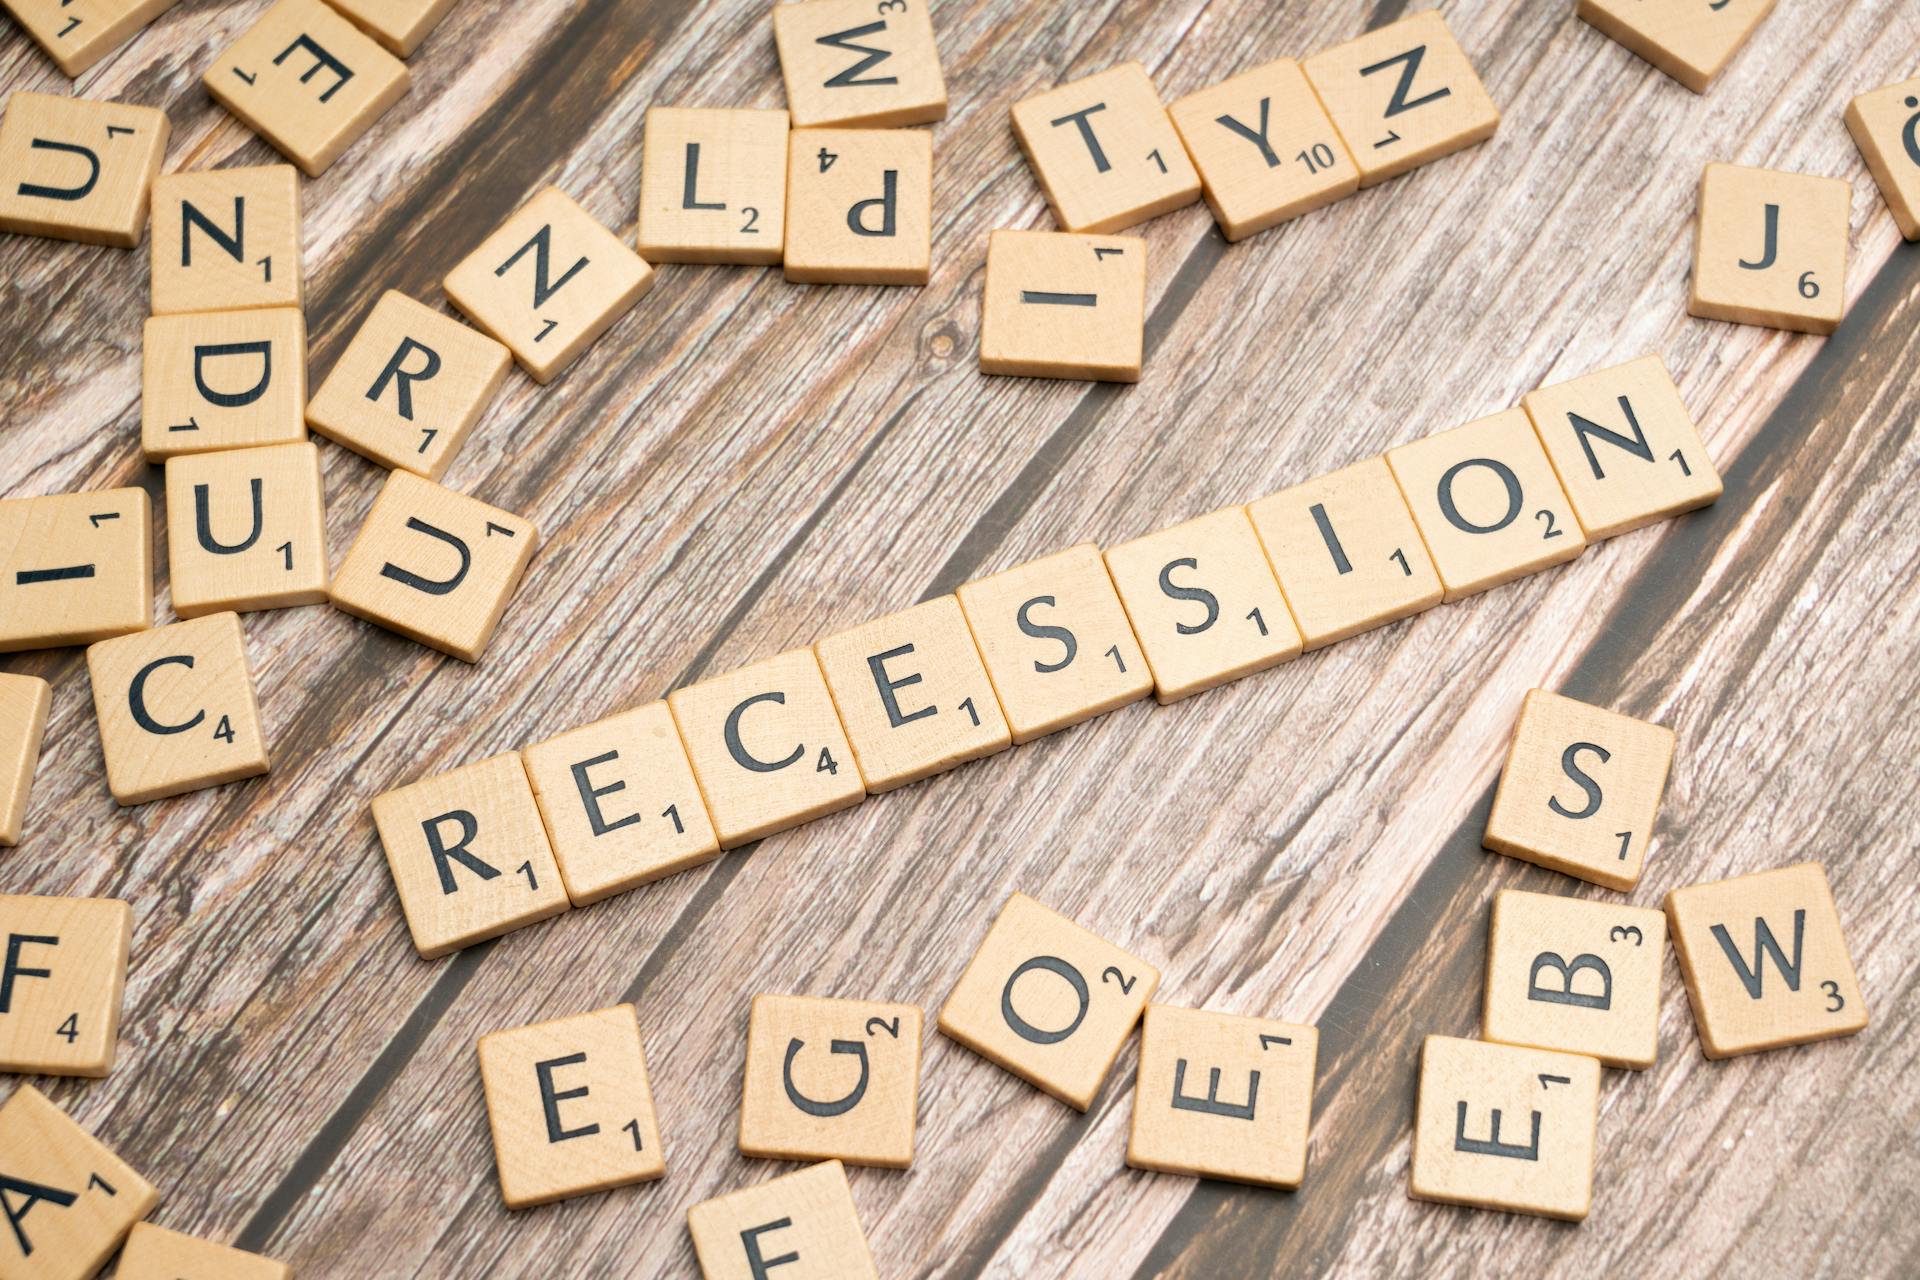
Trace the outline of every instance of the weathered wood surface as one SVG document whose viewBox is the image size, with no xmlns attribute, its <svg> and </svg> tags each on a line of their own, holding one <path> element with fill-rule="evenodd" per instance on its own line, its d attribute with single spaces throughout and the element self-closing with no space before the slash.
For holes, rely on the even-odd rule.
<svg viewBox="0 0 1920 1280">
<path fill-rule="evenodd" d="M 1402 5 L 939 0 L 935 13 L 954 109 L 937 131 L 935 279 L 926 290 L 791 287 L 775 271 L 678 267 L 566 377 L 544 390 L 515 374 L 447 481 L 535 519 L 547 539 L 484 662 L 472 669 L 321 607 L 250 616 L 247 628 L 275 764 L 270 777 L 125 811 L 109 799 L 79 651 L 6 657 L 57 685 L 26 843 L 0 858 L 0 891 L 122 895 L 137 909 L 121 1061 L 105 1082 L 39 1081 L 163 1189 L 156 1221 L 270 1251 L 307 1276 L 692 1274 L 685 1206 L 786 1168 L 733 1152 L 748 998 L 766 990 L 940 1002 L 1006 893 L 1023 888 L 1161 965 L 1165 1000 L 1320 1022 L 1323 1060 L 1308 1184 L 1292 1196 L 1126 1170 L 1132 1050 L 1084 1118 L 929 1032 L 916 1167 L 851 1175 L 883 1275 L 1403 1274 L 1436 1267 L 1539 1274 L 1912 1273 L 1919 1251 L 1914 918 L 1920 530 L 1906 515 L 1920 475 L 1920 252 L 1898 240 L 1840 121 L 1846 99 L 1920 67 L 1920 10 L 1900 0 L 1782 4 L 1708 97 L 1696 98 L 1546 0 L 1443 6 L 1506 116 L 1493 141 L 1233 247 L 1199 206 L 1151 223 L 1150 363 L 1135 389 L 983 379 L 973 367 L 985 233 L 1049 220 L 1006 124 L 1010 101 L 1059 79 L 1140 57 L 1169 98 L 1276 55 L 1301 55 L 1400 15 Z M 1708 512 L 1602 544 L 1572 564 L 1165 709 L 1142 705 L 866 804 L 677 877 L 429 965 L 413 956 L 367 811 L 376 792 L 576 724 L 1085 537 L 1110 542 L 1279 487 L 1515 402 L 1526 389 L 1655 350 L 1667 357 L 1728 480 Z M 1488 903 L 1502 884 L 1601 893 L 1478 849 L 1479 830 L 1521 693 L 1539 683 L 1675 725 L 1680 754 L 1639 903 L 1694 881 L 1815 856 L 1827 862 L 1876 1024 L 1856 1039 L 1714 1064 L 1703 1060 L 1672 964 L 1655 1069 L 1606 1075 L 1594 1216 L 1580 1228 L 1409 1202 L 1404 1176 L 1419 1036 L 1475 1030 Z M 314 374 L 324 374 L 381 288 L 437 300 L 440 275 L 531 190 L 555 181 L 631 238 L 641 116 L 650 103 L 776 106 L 782 101 L 765 4 L 464 0 L 412 60 L 414 91 L 304 197 Z M 126 483 L 161 489 L 136 449 L 146 255 L 8 237 L 0 249 L 0 491 L 11 496 Z M 624 1000 L 638 1001 L 671 1168 L 665 1181 L 511 1216 L 499 1204 L 472 1045 L 483 1031 Z M 1687 319 L 1684 304 L 1696 179 L 1714 158 L 1844 176 L 1854 183 L 1853 314 L 1830 341 Z M 198 72 L 266 3 L 187 0 L 74 89 L 167 107 L 176 125 L 170 168 L 274 158 L 205 97 Z M 358 457 L 326 447 L 330 537 L 338 560 L 381 479 Z M 67 82 L 11 24 L 0 32 L 0 84 L 63 92 Z"/>
</svg>

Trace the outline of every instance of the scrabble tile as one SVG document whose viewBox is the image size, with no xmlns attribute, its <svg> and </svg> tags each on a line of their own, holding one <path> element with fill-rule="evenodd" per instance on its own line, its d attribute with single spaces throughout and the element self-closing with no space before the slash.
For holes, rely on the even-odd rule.
<svg viewBox="0 0 1920 1280">
<path fill-rule="evenodd" d="M 1666 898 L 1666 912 L 1705 1057 L 1717 1059 L 1853 1034 L 1866 1028 L 1869 1019 L 1824 869 L 1819 863 L 1806 863 L 1673 890 Z"/>
<path fill-rule="evenodd" d="M 438 480 L 498 391 L 512 357 L 505 346 L 449 316 L 395 291 L 386 291 L 377 302 L 304 410 L 311 429 L 379 464 Z"/>
<path fill-rule="evenodd" d="M 1640 879 L 1675 747 L 1673 730 L 1537 688 L 1526 695 L 1489 816 L 1483 843 L 1489 849 L 1618 890 L 1631 890 Z"/>
<path fill-rule="evenodd" d="M 405 64 L 321 0 L 279 0 L 206 70 L 202 79 L 212 97 L 311 176 L 319 176 L 410 89 L 410 78 Z"/>
<path fill-rule="evenodd" d="M 945 118 L 947 107 L 946 91 L 926 0 L 811 0 L 773 5 L 773 29 L 787 96 L 795 126 L 860 126 L 875 128 L 927 123 Z"/>
<path fill-rule="evenodd" d="M 1529 393 L 1522 402 L 1588 540 L 1614 536 L 1712 503 L 1722 494 L 1722 481 L 1660 356 L 1650 356 Z"/>
<path fill-rule="evenodd" d="M 20 1083 L 0 1109 L 0 1184 L 6 1185 L 5 1207 L 11 1230 L 0 1234 L 0 1276 L 8 1280 L 83 1280 L 96 1274 L 138 1221 L 148 1215 L 159 1199 L 156 1189 L 31 1084 Z"/>
<path fill-rule="evenodd" d="M 392 53 L 405 58 L 414 52 L 452 7 L 454 0 L 328 0 L 334 8 Z"/>
<path fill-rule="evenodd" d="M 1493 904 L 1481 1033 L 1488 1041 L 1588 1055 L 1609 1066 L 1638 1069 L 1651 1066 L 1657 1057 L 1661 975 L 1665 951 L 1666 921 L 1662 912 L 1606 902 L 1502 889 Z"/>
<path fill-rule="evenodd" d="M 1432 1035 L 1424 1039 L 1412 1150 L 1410 1188 L 1413 1198 L 1578 1221 L 1586 1217 L 1590 1204 L 1598 1104 L 1599 1062 L 1591 1057 Z"/>
<path fill-rule="evenodd" d="M 123 247 L 136 247 L 146 227 L 152 184 L 161 167 L 170 133 L 169 119 L 160 109 L 18 91 L 9 95 L 0 124 L 0 171 L 11 176 L 0 184 L 0 231 Z"/>
<path fill-rule="evenodd" d="M 17 846 L 20 842 L 50 705 L 50 684 L 37 677 L 0 672 L 0 846 Z"/>
<path fill-rule="evenodd" d="M 1167 110 L 1202 180 L 1205 198 L 1226 240 L 1236 241 L 1354 193 L 1359 184 L 1359 169 L 1296 60 L 1280 58 L 1175 101 Z"/>
<path fill-rule="evenodd" d="M 1853 98 L 1844 117 L 1848 128 L 1905 239 L 1920 240 L 1920 77 Z"/>
<path fill-rule="evenodd" d="M 1245 510 L 1236 505 L 1110 548 L 1105 553 L 1106 564 L 1153 677 L 1158 702 L 1167 704 L 1298 656 L 1303 651 L 1300 636 Z"/>
<path fill-rule="evenodd" d="M 640 254 L 649 262 L 771 264 L 781 262 L 785 234 L 789 124 L 786 110 L 706 109 L 655 106 L 648 109 L 644 133 L 637 240 Z"/>
<path fill-rule="evenodd" d="M 404 471 L 394 470 L 389 476 L 334 578 L 330 595 L 334 607 L 470 663 L 480 660 L 537 547 L 538 531 L 528 520 Z"/>
<path fill-rule="evenodd" d="M 1448 26 L 1437 10 L 1424 10 L 1305 59 L 1303 69 L 1359 167 L 1359 186 L 1367 188 L 1489 138 L 1496 131 L 1501 115 Z"/>
<path fill-rule="evenodd" d="M 922 1011 L 917 1005 L 762 994 L 752 1000 L 740 1118 L 739 1149 L 746 1156 L 787 1160 L 837 1159 L 852 1164 L 906 1169 L 913 1160 L 918 1104 Z"/>
<path fill-rule="evenodd" d="M 125 902 L 111 899 L 0 895 L 0 940 L 4 940 L 4 954 L 0 958 L 0 1071 L 104 1078 L 111 1071 L 115 1057 L 131 926 L 131 907 Z"/>
<path fill-rule="evenodd" d="M 137 34 L 139 30 L 172 7 L 178 0 L 4 0 L 4 6 L 69 77 L 76 77 Z"/>
<path fill-rule="evenodd" d="M 787 280 L 805 283 L 902 285 L 925 285 L 930 273 L 932 134 L 924 130 L 796 130 L 789 135 L 788 184 L 783 270 Z"/>
<path fill-rule="evenodd" d="M 1844 316 L 1851 187 L 1843 180 L 1715 163 L 1705 167 L 1700 190 L 1689 313 L 1698 317 L 1819 334 L 1832 334 Z"/>
<path fill-rule="evenodd" d="M 291 1280 L 292 1272 L 288 1265 L 269 1258 L 142 1222 L 134 1226 L 116 1269 L 117 1280 Z"/>
<path fill-rule="evenodd" d="M 811 648 L 792 650 L 669 694 L 668 702 L 723 849 L 731 849 L 861 802 L 866 793 L 834 705 Z"/>
<path fill-rule="evenodd" d="M 549 187 L 532 198 L 447 275 L 443 284 L 450 302 L 482 329 L 506 345 L 536 383 L 549 383 L 646 293 L 654 281 L 649 265 L 562 191 Z"/>
<path fill-rule="evenodd" d="M 152 626 L 152 523 L 149 497 L 143 489 L 125 488 L 0 501 L 0 652 L 83 644 Z"/>
<path fill-rule="evenodd" d="M 987 669 L 1016 744 L 1024 743 L 1146 697 L 1154 689 L 1151 675 L 1097 547 L 1089 542 L 961 586 L 957 593 L 973 637 Z"/>
<path fill-rule="evenodd" d="M 1301 633 L 1304 649 L 1310 651 L 1428 609 L 1441 602 L 1443 587 L 1386 460 L 1377 456 L 1250 503 L 1248 513 Z"/>
<path fill-rule="evenodd" d="M 777 1274 L 780 1280 L 877 1280 L 878 1276 L 840 1162 L 828 1161 L 689 1207 L 688 1225 L 704 1280 L 764 1280 Z"/>
<path fill-rule="evenodd" d="M 657 701 L 568 732 L 522 750 L 523 759 L 568 896 L 574 905 L 584 905 L 714 859 L 720 846 L 667 703 Z"/>
<path fill-rule="evenodd" d="M 1526 413 L 1516 407 L 1389 451 L 1386 455 L 1444 587 L 1444 600 L 1451 602 L 1575 558 L 1586 548 L 1587 540 Z"/>
<path fill-rule="evenodd" d="M 947 594 L 817 641 L 814 648 L 868 793 L 883 792 L 1010 747 L 1010 730 L 956 598 Z"/>
<path fill-rule="evenodd" d="M 138 804 L 267 773 L 269 765 L 240 619 L 233 613 L 221 613 L 98 642 L 86 652 L 111 793 L 122 806 Z"/>
<path fill-rule="evenodd" d="M 1082 1113 L 1089 1108 L 1125 1042 L 1157 988 L 1160 976 L 1154 967 L 1023 894 L 1015 893 L 1007 901 L 940 1011 L 937 1025 L 942 1033 Z"/>
<path fill-rule="evenodd" d="M 1649 3 L 1645 0 L 1578 0 L 1578 16 L 1621 45 L 1696 93 L 1703 93 L 1773 8 L 1773 0 L 1696 0 L 1692 3 Z"/>
<path fill-rule="evenodd" d="M 511 1210 L 660 1178 L 666 1168 L 634 1005 L 622 1005 L 484 1035 L 478 1042 L 478 1054 L 503 1200 Z"/>
<path fill-rule="evenodd" d="M 416 948 L 423 958 L 432 959 L 563 912 L 570 906 L 519 755 L 509 752 L 386 792 L 372 800 L 372 813 Z"/>
<path fill-rule="evenodd" d="M 244 612 L 326 602 L 329 562 L 325 542 L 324 497 L 318 451 L 312 442 L 180 457 L 166 468 L 170 574 L 173 610 L 184 619 L 224 611 Z"/>
<path fill-rule="evenodd" d="M 155 179 L 152 192 L 151 293 L 153 314 L 303 306 L 299 181 L 292 165 L 273 165 L 163 174 Z"/>
<path fill-rule="evenodd" d="M 1143 65 L 1130 61 L 1015 103 L 1011 110 L 1014 132 L 1059 225 L 1067 231 L 1101 233 L 1118 231 L 1198 201 L 1202 182 Z"/>
<path fill-rule="evenodd" d="M 1305 1174 L 1318 1038 L 1315 1027 L 1257 1018 L 1153 1004 L 1145 1010 L 1127 1163 L 1136 1168 L 1290 1189 L 1299 1186 Z"/>
<path fill-rule="evenodd" d="M 1135 382 L 1141 374 L 1146 308 L 1146 240 L 1130 237 L 1101 237 L 1037 231 L 997 230 L 990 233 L 981 320 L 980 370 L 987 374 Z"/>
<path fill-rule="evenodd" d="M 159 462 L 185 454 L 302 442 L 308 438 L 303 415 L 307 392 L 306 337 L 303 313 L 294 307 L 161 315 L 145 321 L 142 360 L 142 450 L 149 461 Z"/>
</svg>

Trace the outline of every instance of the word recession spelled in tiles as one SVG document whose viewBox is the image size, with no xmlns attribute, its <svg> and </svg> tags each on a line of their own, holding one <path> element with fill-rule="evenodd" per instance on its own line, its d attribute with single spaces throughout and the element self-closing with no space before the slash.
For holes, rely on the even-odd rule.
<svg viewBox="0 0 1920 1280">
<path fill-rule="evenodd" d="M 0 185 L 0 230 L 119 247 L 137 246 L 148 219 L 150 189 L 161 167 L 170 131 L 167 115 L 154 108 L 18 91 L 9 95 L 0 125 L 0 172 L 9 176 Z"/>
<path fill-rule="evenodd" d="M 21 1083 L 0 1108 L 0 1186 L 6 1186 L 4 1205 L 11 1231 L 0 1232 L 0 1275 L 10 1280 L 83 1280 L 96 1274 L 132 1228 L 159 1201 L 156 1189 L 31 1085 Z"/>
<path fill-rule="evenodd" d="M 984 288 L 979 366 L 985 374 L 1136 382 L 1141 375 L 1146 307 L 1146 240 L 1130 237 L 1105 237 L 1034 231 L 996 230 L 990 234 Z"/>
<path fill-rule="evenodd" d="M 917 1116 L 923 1011 L 914 1005 L 794 996 L 758 995 L 751 1006 L 738 1145 L 743 1155 L 774 1159 L 813 1160 L 835 1158 L 853 1164 L 906 1168 L 912 1163 Z"/>
<path fill-rule="evenodd" d="M 126 902 L 109 899 L 0 895 L 0 940 L 5 944 L 0 970 L 0 1070 L 103 1078 L 110 1072 L 115 1056 L 131 928 L 131 908 Z"/>
<path fill-rule="evenodd" d="M 152 626 L 152 521 L 150 501 L 144 489 L 128 488 L 0 501 L 0 652 L 88 643 Z"/>
<path fill-rule="evenodd" d="M 815 1277 L 825 1280 L 877 1280 L 878 1275 L 848 1187 L 843 1165 L 829 1161 L 694 1205 L 687 1212 L 688 1227 L 704 1280 L 770 1280 L 783 1267 L 794 1280 Z"/>
<path fill-rule="evenodd" d="M 50 705 L 51 687 L 47 681 L 38 677 L 0 672 L 0 846 L 15 846 L 20 842 Z"/>
</svg>

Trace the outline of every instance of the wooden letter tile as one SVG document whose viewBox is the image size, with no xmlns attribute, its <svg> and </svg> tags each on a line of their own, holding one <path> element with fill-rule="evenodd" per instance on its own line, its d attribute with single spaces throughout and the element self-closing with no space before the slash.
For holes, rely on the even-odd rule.
<svg viewBox="0 0 1920 1280">
<path fill-rule="evenodd" d="M 152 626 L 152 507 L 144 489 L 127 488 L 0 501 L 0 653 L 90 642 Z"/>
<path fill-rule="evenodd" d="M 0 846 L 17 846 L 20 842 L 50 705 L 50 685 L 42 678 L 0 672 Z"/>
<path fill-rule="evenodd" d="M 325 602 L 328 597 L 328 563 L 324 527 L 324 499 L 318 450 L 311 442 L 254 449 L 242 449 L 177 459 L 166 468 L 170 575 L 174 611 L 184 619 L 222 611 L 243 612 Z"/>
<path fill-rule="evenodd" d="M 669 708 L 658 700 L 525 748 L 522 757 L 570 900 L 578 907 L 706 862 L 718 856 L 719 844 Z"/>
<path fill-rule="evenodd" d="M 998 230 L 990 234 L 982 311 L 980 370 L 987 374 L 1135 382 L 1140 377 L 1144 344 L 1146 281 L 1146 240 L 1130 237 L 1108 237 L 1032 231 Z"/>
<path fill-rule="evenodd" d="M 634 1005 L 622 1005 L 484 1035 L 478 1042 L 478 1052 L 503 1201 L 512 1210 L 660 1178 L 666 1168 Z"/>
<path fill-rule="evenodd" d="M 1291 1189 L 1299 1186 L 1305 1174 L 1318 1043 L 1317 1028 L 1272 1020 L 1154 1004 L 1145 1010 L 1127 1163 L 1136 1168 Z"/>
<path fill-rule="evenodd" d="M 1359 169 L 1299 65 L 1295 60 L 1283 57 L 1173 102 L 1168 111 L 1202 179 L 1206 199 L 1226 240 L 1237 241 L 1353 193 L 1359 186 Z"/>
<path fill-rule="evenodd" d="M 1083 1112 L 1088 1109 L 1159 983 L 1157 969 L 1021 893 L 1011 895 L 939 1013 L 940 1032 L 1059 1100 Z"/>
<path fill-rule="evenodd" d="M 1500 114 L 1443 18 L 1436 10 L 1425 10 L 1305 59 L 1304 71 L 1360 168 L 1360 187 L 1369 187 L 1491 137 L 1499 124 Z"/>
<path fill-rule="evenodd" d="M 0 1109 L 0 1179 L 6 1186 L 6 1213 L 13 1230 L 0 1233 L 0 1276 L 8 1280 L 85 1280 L 96 1275 L 136 1223 L 152 1210 L 159 1198 L 157 1190 L 33 1086 L 21 1083 Z"/>
<path fill-rule="evenodd" d="M 204 72 L 203 81 L 213 97 L 310 176 L 320 175 L 410 89 L 407 66 L 321 0 L 279 0 Z"/>
<path fill-rule="evenodd" d="M 536 549 L 537 528 L 522 518 L 404 471 L 394 470 L 389 476 L 334 578 L 330 594 L 335 607 L 467 662 L 477 662 L 490 640 Z"/>
<path fill-rule="evenodd" d="M 932 133 L 924 130 L 822 129 L 793 131 L 789 136 L 787 219 L 783 261 L 784 277 L 797 283 L 925 285 L 930 273 Z"/>
<path fill-rule="evenodd" d="M 1852 187 L 1843 180 L 1716 163 L 1705 166 L 1700 189 L 1689 312 L 1696 317 L 1830 335 L 1843 319 Z"/>
<path fill-rule="evenodd" d="M 17 91 L 9 96 L 0 125 L 0 172 L 9 175 L 0 185 L 0 231 L 123 247 L 136 247 L 147 224 L 151 187 L 161 167 L 170 133 L 168 116 L 154 108 Z"/>
<path fill-rule="evenodd" d="M 570 906 L 520 756 L 509 752 L 386 792 L 372 801 L 372 812 L 416 949 L 429 960 L 563 912 Z"/>
<path fill-rule="evenodd" d="M 1666 911 L 1704 1054 L 1715 1059 L 1853 1034 L 1868 1026 L 1868 1016 L 1823 866 L 1806 863 L 1673 890 L 1666 899 Z"/>
<path fill-rule="evenodd" d="M 1106 71 L 1059 86 L 1013 105 L 1011 114 L 1015 134 L 1060 226 L 1067 231 L 1101 233 L 1118 231 L 1195 202 L 1201 196 L 1202 182 L 1144 66 L 1128 61 Z"/>
<path fill-rule="evenodd" d="M 269 765 L 240 619 L 235 613 L 221 613 L 99 642 L 89 647 L 86 655 L 111 792 L 121 805 L 133 805 L 267 773 Z"/>
<path fill-rule="evenodd" d="M 813 650 L 794 649 L 669 694 L 668 702 L 723 849 L 731 849 L 859 803 L 867 794 Z"/>
<path fill-rule="evenodd" d="M 740 1122 L 739 1149 L 746 1156 L 787 1160 L 838 1159 L 850 1164 L 907 1168 L 914 1157 L 923 1015 L 918 1005 L 762 994 L 752 1000 Z"/>
<path fill-rule="evenodd" d="M 69 77 L 76 77 L 137 34 L 139 30 L 173 6 L 178 0 L 4 0 L 4 6 Z"/>
<path fill-rule="evenodd" d="M 1642 872 L 1675 747 L 1673 730 L 1537 688 L 1526 695 L 1482 842 L 1489 849 L 1621 891 L 1633 889 Z"/>
<path fill-rule="evenodd" d="M 926 123 L 945 118 L 947 95 L 926 0 L 902 0 L 883 9 L 873 0 L 807 0 L 803 3 L 780 3 L 773 5 L 773 28 L 788 100 L 796 127 L 839 126 L 876 128 Z"/>
<path fill-rule="evenodd" d="M 0 895 L 0 1018 L 0 1071 L 104 1078 L 111 1071 L 116 1050 L 131 927 L 131 907 L 125 902 L 111 899 Z"/>
<path fill-rule="evenodd" d="M 438 480 L 498 391 L 512 357 L 503 345 L 447 315 L 394 290 L 381 296 L 305 409 L 311 429 L 381 465 Z"/>
<path fill-rule="evenodd" d="M 1087 543 L 961 586 L 956 592 L 1009 724 L 1014 744 L 1025 743 L 1148 696 L 1154 682 L 1097 546 Z"/>
<path fill-rule="evenodd" d="M 885 791 L 1010 747 L 1011 733 L 956 597 L 948 594 L 818 641 L 814 648 L 869 794 Z"/>
<path fill-rule="evenodd" d="M 269 1258 L 142 1222 L 134 1226 L 116 1269 L 115 1280 L 291 1280 L 292 1272 L 288 1265 Z"/>
<path fill-rule="evenodd" d="M 1920 77 L 1854 98 L 1844 119 L 1905 240 L 1920 240 Z"/>
<path fill-rule="evenodd" d="M 785 110 L 655 108 L 648 109 L 644 130 L 637 243 L 641 256 L 651 263 L 701 263 L 774 264 L 781 261 L 785 236 L 789 123 Z"/>
<path fill-rule="evenodd" d="M 1722 493 L 1722 483 L 1660 356 L 1652 355 L 1527 394 L 1522 403 L 1589 540 L 1612 536 L 1713 503 Z"/>
<path fill-rule="evenodd" d="M 1578 16 L 1621 45 L 1696 93 L 1703 93 L 1772 9 L 1774 0 L 1701 0 L 1685 3 L 1650 3 L 1646 0 L 1578 0 Z"/>
<path fill-rule="evenodd" d="M 1589 1211 L 1598 1109 L 1599 1062 L 1591 1057 L 1430 1035 L 1424 1041 L 1412 1152 L 1410 1190 L 1414 1198 L 1578 1221 Z"/>
<path fill-rule="evenodd" d="M 443 286 L 450 302 L 484 330 L 505 344 L 537 383 L 549 383 L 644 295 L 654 282 L 651 267 L 563 191 L 548 187 L 528 202 L 447 275 Z"/>
<path fill-rule="evenodd" d="M 407 57 L 415 50 L 452 7 L 454 0 L 329 0 L 333 7 L 391 52 L 401 57 Z"/>
<path fill-rule="evenodd" d="M 877 1280 L 878 1275 L 848 1187 L 843 1166 L 837 1161 L 829 1161 L 694 1205 L 688 1211 L 688 1226 L 704 1280 L 853 1280 Z"/>
<path fill-rule="evenodd" d="M 1665 953 L 1666 921 L 1661 911 L 1554 895 L 1502 889 L 1493 904 L 1481 1034 L 1489 1041 L 1588 1055 L 1610 1066 L 1637 1069 L 1651 1066 L 1657 1057 L 1661 975 Z"/>
<path fill-rule="evenodd" d="M 163 174 L 154 180 L 152 197 L 151 274 L 153 314 L 302 306 L 303 297 L 298 176 L 290 164 Z"/>
<path fill-rule="evenodd" d="M 1452 602 L 1577 557 L 1588 542 L 1525 411 L 1515 408 L 1389 451 L 1387 457 L 1445 589 L 1444 600 Z"/>
<path fill-rule="evenodd" d="M 303 416 L 307 390 L 305 317 L 297 308 L 285 307 L 158 316 L 145 321 L 142 366 L 142 449 L 148 460 L 157 462 L 185 454 L 306 441 L 307 433 Z"/>
<path fill-rule="evenodd" d="M 1443 587 L 1386 460 L 1376 457 L 1257 500 L 1246 508 L 1309 651 L 1422 611 L 1441 602 Z"/>
<path fill-rule="evenodd" d="M 1298 656 L 1302 652 L 1301 638 L 1243 506 L 1223 509 L 1106 550 L 1107 566 L 1153 676 L 1158 702 L 1167 704 Z"/>
</svg>

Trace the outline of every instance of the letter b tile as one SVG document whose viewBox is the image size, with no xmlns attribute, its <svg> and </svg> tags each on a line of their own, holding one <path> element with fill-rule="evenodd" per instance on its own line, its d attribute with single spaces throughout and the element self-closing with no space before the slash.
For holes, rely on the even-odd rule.
<svg viewBox="0 0 1920 1280">
<path fill-rule="evenodd" d="M 1659 911 L 1602 901 L 1502 889 L 1494 897 L 1482 1022 L 1482 1036 L 1489 1041 L 1586 1054 L 1610 1066 L 1639 1069 L 1651 1066 L 1657 1055 L 1661 980 L 1665 953 L 1666 919 Z"/>
<path fill-rule="evenodd" d="M 840 1161 L 829 1161 L 697 1204 L 688 1209 L 687 1222 L 704 1280 L 877 1280 L 878 1275 Z"/>
<path fill-rule="evenodd" d="M 852 1164 L 906 1168 L 914 1155 L 923 1015 L 919 1006 L 797 996 L 758 995 L 751 1008 L 738 1147 L 747 1156 L 787 1160 L 838 1159 Z"/>
</svg>

